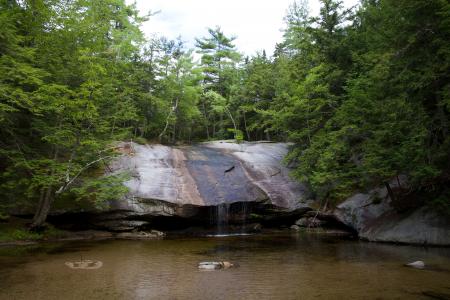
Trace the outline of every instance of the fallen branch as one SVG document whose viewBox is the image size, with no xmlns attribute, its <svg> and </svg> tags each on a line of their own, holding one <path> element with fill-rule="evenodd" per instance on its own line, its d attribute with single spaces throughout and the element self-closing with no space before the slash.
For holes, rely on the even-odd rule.
<svg viewBox="0 0 450 300">
<path fill-rule="evenodd" d="M 105 156 L 90 162 L 87 164 L 82 168 L 80 170 L 72 179 L 68 180 L 66 180 L 66 183 L 59 188 L 56 192 L 56 194 L 59 194 L 65 191 L 71 185 L 72 185 L 75 180 L 80 176 L 82 172 L 89 168 L 91 166 L 98 162 L 102 161 L 109 158 L 111 158 L 114 156 Z"/>
<path fill-rule="evenodd" d="M 311 224 L 314 224 L 316 219 L 318 215 L 321 210 L 320 206 L 316 212 L 315 216 L 313 218 L 312 222 L 311 221 L 308 225 L 308 228 L 312 227 L 311 226 Z M 328 200 L 328 196 L 327 199 L 323 208 L 325 210 L 327 208 Z"/>
</svg>

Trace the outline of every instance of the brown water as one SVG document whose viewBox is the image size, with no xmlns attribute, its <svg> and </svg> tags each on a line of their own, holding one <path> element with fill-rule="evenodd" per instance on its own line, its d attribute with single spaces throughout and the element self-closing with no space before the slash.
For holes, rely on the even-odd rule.
<svg viewBox="0 0 450 300">
<path fill-rule="evenodd" d="M 259 299 L 434 299 L 429 296 L 450 297 L 450 249 L 413 247 L 339 240 L 321 235 L 276 233 L 264 235 L 178 239 L 170 239 L 154 241 L 132 241 L 118 240 L 53 244 L 30 248 L 0 248 L 0 299 Z M 237 268 L 214 271 L 201 271 L 196 268 L 199 261 L 226 260 L 240 264 Z M 81 256 L 86 259 L 103 261 L 103 267 L 96 270 L 74 270 L 66 266 L 65 262 L 79 260 Z M 419 270 L 403 267 L 404 263 L 421 259 L 430 265 L 430 269 Z"/>
</svg>

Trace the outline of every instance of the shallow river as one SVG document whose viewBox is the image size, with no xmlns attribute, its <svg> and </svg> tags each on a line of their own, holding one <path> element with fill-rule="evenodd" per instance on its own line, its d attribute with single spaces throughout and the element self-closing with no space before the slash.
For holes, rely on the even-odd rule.
<svg viewBox="0 0 450 300">
<path fill-rule="evenodd" d="M 400 246 L 341 240 L 316 234 L 278 233 L 274 234 L 226 237 L 213 237 L 140 241 L 112 240 L 92 242 L 78 242 L 51 244 L 29 247 L 0 247 L 0 299 L 259 299 L 440 299 L 449 299 L 450 291 L 450 249 Z M 237 268 L 213 271 L 201 271 L 196 268 L 199 261 L 224 260 L 240 264 Z M 64 262 L 77 261 L 81 258 L 102 261 L 104 266 L 95 270 L 78 270 L 67 267 Z M 402 264 L 416 260 L 424 260 L 431 268 L 423 270 L 407 268 Z"/>
</svg>

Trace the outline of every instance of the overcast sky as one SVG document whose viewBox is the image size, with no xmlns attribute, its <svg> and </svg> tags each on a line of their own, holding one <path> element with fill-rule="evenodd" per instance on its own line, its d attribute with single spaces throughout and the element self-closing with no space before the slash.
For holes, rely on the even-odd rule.
<svg viewBox="0 0 450 300">
<path fill-rule="evenodd" d="M 273 52 L 275 44 L 282 40 L 283 19 L 290 4 L 294 0 L 136 0 L 138 9 L 143 13 L 161 11 L 144 24 L 142 28 L 147 38 L 153 34 L 162 35 L 175 40 L 179 35 L 189 48 L 194 46 L 195 38 L 207 36 L 207 28 L 219 25 L 227 36 L 236 36 L 235 44 L 239 52 L 251 55 L 258 51 L 265 49 L 270 56 Z M 311 14 L 316 15 L 319 10 L 319 0 L 309 0 Z M 346 7 L 357 4 L 358 0 L 343 0 Z M 127 0 L 131 4 L 134 0 Z"/>
</svg>

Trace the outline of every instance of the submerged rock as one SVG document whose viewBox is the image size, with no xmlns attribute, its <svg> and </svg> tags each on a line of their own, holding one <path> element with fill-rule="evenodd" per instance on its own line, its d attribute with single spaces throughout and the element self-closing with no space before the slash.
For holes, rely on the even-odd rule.
<svg viewBox="0 0 450 300">
<path fill-rule="evenodd" d="M 291 224 L 290 229 L 298 231 L 301 230 L 301 227 L 297 225 L 292 225 Z"/>
<path fill-rule="evenodd" d="M 115 235 L 116 238 L 125 239 L 152 239 L 161 238 L 165 236 L 165 233 L 155 230 L 151 230 L 150 232 L 142 231 L 129 232 L 125 232 L 119 233 Z"/>
<path fill-rule="evenodd" d="M 235 266 L 231 262 L 225 261 L 221 261 L 223 262 L 200 262 L 198 266 L 198 269 L 203 270 L 210 270 L 227 269 Z"/>
<path fill-rule="evenodd" d="M 65 265 L 72 269 L 82 269 L 89 270 L 98 269 L 102 267 L 103 266 L 103 262 L 99 261 L 89 260 L 80 260 L 82 261 L 70 262 L 66 262 Z"/>
<path fill-rule="evenodd" d="M 406 266 L 418 269 L 424 269 L 425 267 L 425 263 L 422 261 L 417 261 L 410 263 L 406 264 Z"/>
</svg>

